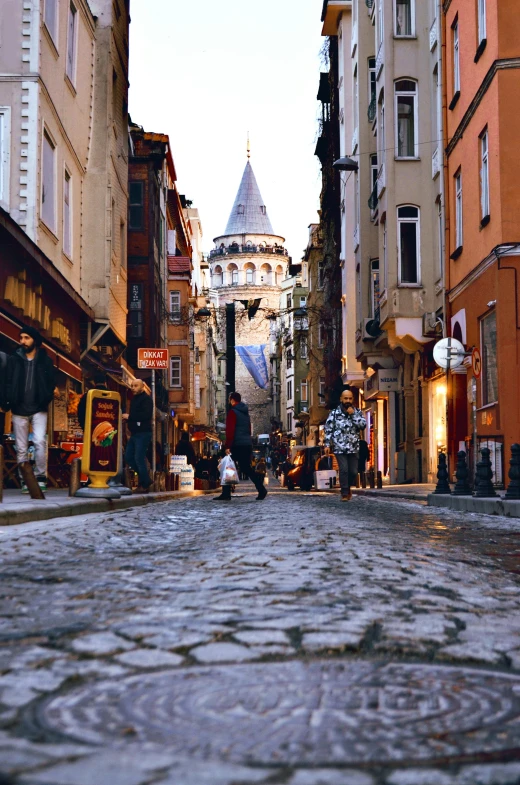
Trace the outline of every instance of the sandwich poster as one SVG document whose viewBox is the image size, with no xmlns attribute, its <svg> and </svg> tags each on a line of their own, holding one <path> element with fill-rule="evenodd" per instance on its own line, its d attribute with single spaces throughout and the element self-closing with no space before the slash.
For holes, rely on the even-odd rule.
<svg viewBox="0 0 520 785">
<path fill-rule="evenodd" d="M 118 463 L 118 451 L 120 435 L 119 427 L 120 403 L 117 399 L 92 396 L 92 409 L 89 432 L 90 440 L 90 456 L 88 472 L 117 473 Z"/>
</svg>

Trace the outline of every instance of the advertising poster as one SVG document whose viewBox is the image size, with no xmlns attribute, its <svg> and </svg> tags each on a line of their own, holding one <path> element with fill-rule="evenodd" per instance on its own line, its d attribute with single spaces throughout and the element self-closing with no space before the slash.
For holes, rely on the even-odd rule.
<svg viewBox="0 0 520 785">
<path fill-rule="evenodd" d="M 89 437 L 90 441 L 90 456 L 88 472 L 112 473 L 116 474 L 118 466 L 118 451 L 120 435 L 119 430 L 119 421 L 120 403 L 117 399 L 94 397 L 92 401 L 92 412 Z"/>
</svg>

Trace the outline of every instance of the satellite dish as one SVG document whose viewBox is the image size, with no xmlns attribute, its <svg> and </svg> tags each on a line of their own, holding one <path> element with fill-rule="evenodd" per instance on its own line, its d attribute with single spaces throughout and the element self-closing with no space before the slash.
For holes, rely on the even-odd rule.
<svg viewBox="0 0 520 785">
<path fill-rule="evenodd" d="M 442 339 L 436 343 L 433 349 L 433 356 L 435 361 L 441 368 L 446 369 L 451 368 L 453 369 L 459 367 L 462 363 L 466 354 L 465 348 L 461 342 L 451 337 Z"/>
</svg>

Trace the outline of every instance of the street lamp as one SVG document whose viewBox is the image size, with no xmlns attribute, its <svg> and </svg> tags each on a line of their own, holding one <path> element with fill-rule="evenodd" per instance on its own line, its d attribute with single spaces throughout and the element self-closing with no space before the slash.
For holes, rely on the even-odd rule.
<svg viewBox="0 0 520 785">
<path fill-rule="evenodd" d="M 211 317 L 211 313 L 210 309 L 206 307 L 202 307 L 197 311 L 196 316 L 198 318 L 204 318 Z"/>
<path fill-rule="evenodd" d="M 357 172 L 359 168 L 358 164 L 353 158 L 346 156 L 341 157 L 333 163 L 333 167 L 338 170 L 342 171 L 346 171 Z"/>
</svg>

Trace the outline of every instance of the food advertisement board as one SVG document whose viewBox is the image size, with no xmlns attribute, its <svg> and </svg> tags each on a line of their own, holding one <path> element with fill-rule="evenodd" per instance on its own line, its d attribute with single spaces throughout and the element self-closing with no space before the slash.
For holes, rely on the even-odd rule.
<svg viewBox="0 0 520 785">
<path fill-rule="evenodd" d="M 88 392 L 86 412 L 86 417 L 82 463 L 82 471 L 89 475 L 94 485 L 99 485 L 99 480 L 104 485 L 103 479 L 117 474 L 118 466 L 119 441 L 121 437 L 121 405 L 119 393 L 101 390 L 92 390 Z"/>
</svg>

